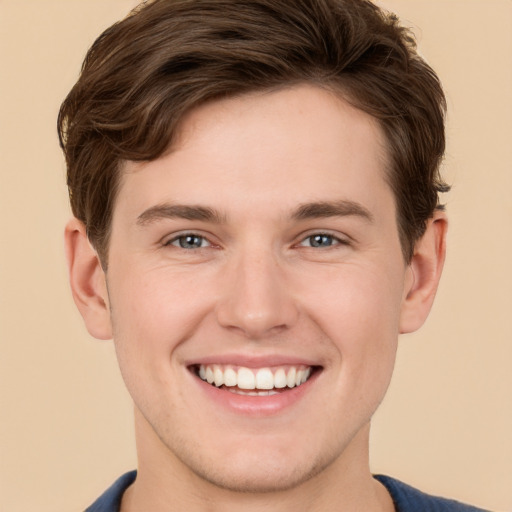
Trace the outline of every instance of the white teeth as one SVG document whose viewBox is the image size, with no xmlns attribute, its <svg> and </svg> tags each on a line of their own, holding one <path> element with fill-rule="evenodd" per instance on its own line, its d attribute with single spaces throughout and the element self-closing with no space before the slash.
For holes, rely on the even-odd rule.
<svg viewBox="0 0 512 512">
<path fill-rule="evenodd" d="M 272 390 L 262 391 L 242 391 L 238 389 L 227 388 L 231 393 L 240 395 L 255 396 L 269 396 L 278 394 L 277 392 Z"/>
<path fill-rule="evenodd" d="M 287 386 L 290 388 L 294 387 L 296 384 L 296 372 L 295 368 L 292 367 L 289 371 L 287 377 Z"/>
<path fill-rule="evenodd" d="M 198 376 L 203 380 L 217 387 L 224 386 L 231 391 L 243 394 L 256 395 L 264 395 L 277 393 L 272 389 L 292 388 L 300 385 L 306 382 L 311 374 L 311 367 L 297 366 L 281 367 L 274 370 L 268 368 L 252 369 L 245 367 L 238 367 L 226 366 L 215 364 L 213 365 L 200 365 L 198 369 Z M 248 390 L 246 392 L 239 390 Z"/>
<path fill-rule="evenodd" d="M 255 378 L 254 374 L 251 370 L 247 368 L 242 367 L 238 369 L 237 377 L 237 381 L 238 387 L 242 389 L 246 389 L 250 390 L 255 389 Z"/>
<path fill-rule="evenodd" d="M 224 374 L 221 368 L 217 366 L 214 366 L 214 382 L 215 386 L 219 387 L 223 385 L 224 383 Z"/>
<path fill-rule="evenodd" d="M 284 369 L 280 368 L 276 372 L 274 376 L 274 387 L 277 388 L 285 388 L 287 384 L 286 373 L 285 375 Z"/>
<path fill-rule="evenodd" d="M 274 376 L 269 368 L 264 368 L 257 371 L 256 376 L 256 388 L 264 390 L 269 390 L 274 388 Z"/>
<path fill-rule="evenodd" d="M 237 373 L 231 368 L 227 368 L 224 373 L 224 382 L 225 386 L 232 387 L 237 386 Z"/>
</svg>

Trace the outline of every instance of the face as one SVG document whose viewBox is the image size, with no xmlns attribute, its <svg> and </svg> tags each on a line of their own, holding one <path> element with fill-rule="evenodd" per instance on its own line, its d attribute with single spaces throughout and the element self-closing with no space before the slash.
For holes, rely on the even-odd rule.
<svg viewBox="0 0 512 512">
<path fill-rule="evenodd" d="M 403 260 L 396 223 L 394 198 L 385 178 L 386 159 L 382 134 L 373 119 L 324 89 L 302 86 L 275 92 L 259 93 L 212 103 L 195 110 L 184 119 L 179 139 L 167 155 L 148 163 L 126 165 L 114 211 L 107 278 L 110 313 L 116 349 L 123 377 L 136 405 L 140 454 L 226 488 L 252 491 L 289 488 L 337 465 L 363 463 L 368 423 L 388 387 L 394 361 L 402 307 L 410 284 L 409 270 Z"/>
</svg>

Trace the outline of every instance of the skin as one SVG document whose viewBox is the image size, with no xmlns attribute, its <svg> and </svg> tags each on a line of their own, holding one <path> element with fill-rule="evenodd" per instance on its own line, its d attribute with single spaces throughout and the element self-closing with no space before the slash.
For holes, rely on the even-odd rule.
<svg viewBox="0 0 512 512">
<path fill-rule="evenodd" d="M 394 510 L 391 500 L 384 488 L 372 478 L 368 463 L 369 423 L 388 386 L 393 368 L 399 333 L 415 331 L 428 316 L 444 261 L 446 218 L 436 211 L 409 264 L 404 262 L 398 235 L 394 197 L 385 179 L 386 154 L 384 138 L 376 121 L 327 90 L 305 85 L 214 102 L 196 109 L 184 119 L 177 142 L 165 156 L 147 163 L 126 162 L 114 211 L 106 276 L 80 222 L 72 219 L 65 232 L 73 296 L 93 337 L 107 339 L 113 336 L 123 378 L 134 401 L 139 468 L 137 480 L 123 496 L 122 512 L 144 509 L 158 511 L 185 510 L 261 510 L 262 505 L 277 510 Z M 190 364 L 206 359 L 301 358 L 319 369 L 299 399 L 273 413 L 248 414 L 220 405 L 204 392 L 203 384 L 190 370 Z M 192 207 L 197 218 L 198 207 L 206 208 L 210 217 L 186 219 L 176 205 Z M 183 234 L 195 234 L 198 248 L 181 248 Z M 332 206 L 328 216 L 320 215 L 318 204 Z M 317 234 L 325 235 L 320 246 L 312 246 Z"/>
</svg>

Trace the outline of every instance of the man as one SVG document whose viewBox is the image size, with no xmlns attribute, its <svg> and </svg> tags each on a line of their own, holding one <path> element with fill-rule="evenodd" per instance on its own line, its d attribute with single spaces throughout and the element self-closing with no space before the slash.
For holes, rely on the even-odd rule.
<svg viewBox="0 0 512 512">
<path fill-rule="evenodd" d="M 274 510 L 333 511 L 477 510 L 451 501 L 430 497 L 388 477 L 371 475 L 368 463 L 369 424 L 390 382 L 399 334 L 418 330 L 429 313 L 443 266 L 447 221 L 437 195 L 447 189 L 438 172 L 444 149 L 444 96 L 436 75 L 416 54 L 412 37 L 395 19 L 364 0 L 158 0 L 146 3 L 102 34 L 89 51 L 80 78 L 60 109 L 59 130 L 68 168 L 68 183 L 74 218 L 66 227 L 66 248 L 73 296 L 91 335 L 101 339 L 113 338 L 123 378 L 135 404 L 138 470 L 124 476 L 90 507 L 90 511 Z"/>
</svg>

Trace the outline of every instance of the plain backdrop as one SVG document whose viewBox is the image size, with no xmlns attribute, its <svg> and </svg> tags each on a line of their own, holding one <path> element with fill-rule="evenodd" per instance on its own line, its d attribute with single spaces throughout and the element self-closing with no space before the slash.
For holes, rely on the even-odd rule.
<svg viewBox="0 0 512 512">
<path fill-rule="evenodd" d="M 82 510 L 123 472 L 136 467 L 132 421 L 132 407 L 118 371 L 111 342 L 98 342 L 89 337 L 73 304 L 68 287 L 63 252 L 62 231 L 69 214 L 63 159 L 58 146 L 55 125 L 59 105 L 76 79 L 85 52 L 96 36 L 135 5 L 135 0 L 0 0 L 0 512 L 65 512 Z M 495 510 L 512 510 L 512 0 L 386 0 L 385 5 L 396 12 L 417 35 L 421 52 L 441 76 L 448 98 L 448 149 L 443 172 L 454 188 L 446 198 L 450 220 L 449 249 L 445 273 L 431 317 L 419 333 L 401 338 L 395 375 L 387 397 L 374 420 L 371 451 L 373 471 L 387 473 L 429 492 L 444 495 Z"/>
</svg>

